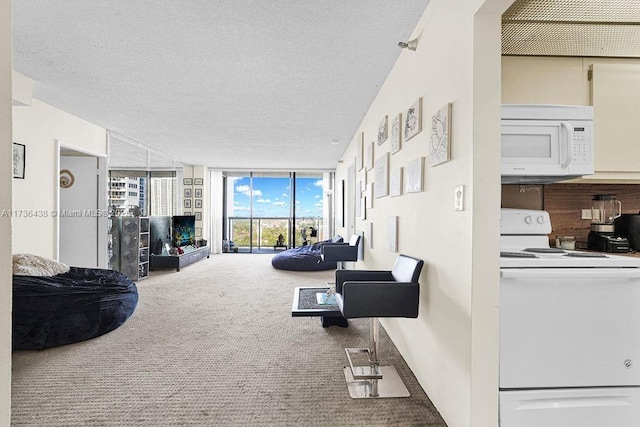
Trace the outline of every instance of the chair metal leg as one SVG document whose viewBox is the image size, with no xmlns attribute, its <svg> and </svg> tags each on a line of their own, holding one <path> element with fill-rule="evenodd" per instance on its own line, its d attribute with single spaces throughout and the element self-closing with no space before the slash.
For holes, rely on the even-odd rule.
<svg viewBox="0 0 640 427">
<path fill-rule="evenodd" d="M 369 348 L 344 348 L 350 365 L 344 368 L 344 373 L 351 398 L 377 398 L 400 397 L 408 397 L 411 395 L 393 366 L 379 366 L 378 354 L 379 332 L 379 323 L 377 318 L 370 318 L 370 339 Z M 369 366 L 354 366 L 350 354 L 368 353 L 369 357 Z"/>
</svg>

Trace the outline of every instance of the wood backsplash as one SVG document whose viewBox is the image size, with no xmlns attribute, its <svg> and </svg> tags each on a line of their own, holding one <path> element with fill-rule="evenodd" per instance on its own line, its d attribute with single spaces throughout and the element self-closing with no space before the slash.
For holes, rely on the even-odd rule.
<svg viewBox="0 0 640 427">
<path fill-rule="evenodd" d="M 555 245 L 555 235 L 575 236 L 578 242 L 585 242 L 590 228 L 591 220 L 581 220 L 582 209 L 589 209 L 591 205 L 591 196 L 597 194 L 614 194 L 622 205 L 622 213 L 640 213 L 640 185 L 636 184 L 551 184 L 540 186 L 536 185 L 523 187 L 532 187 L 534 190 L 518 192 L 522 194 L 529 194 L 532 198 L 529 205 L 539 205 L 539 187 L 542 187 L 543 203 L 542 209 L 547 210 L 550 214 L 553 230 L 550 236 L 550 244 Z M 515 192 L 511 185 L 504 185 L 502 207 L 524 208 L 522 200 L 515 200 L 509 195 Z"/>
</svg>

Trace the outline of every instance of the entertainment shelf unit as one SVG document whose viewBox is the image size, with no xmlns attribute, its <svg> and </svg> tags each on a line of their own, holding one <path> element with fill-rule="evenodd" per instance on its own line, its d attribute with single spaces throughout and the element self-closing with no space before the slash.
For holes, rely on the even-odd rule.
<svg viewBox="0 0 640 427">
<path fill-rule="evenodd" d="M 121 272 L 134 281 L 142 280 L 148 277 L 149 265 L 149 244 L 150 240 L 149 231 L 149 217 L 111 217 L 109 220 L 109 267 L 114 270 Z"/>
<path fill-rule="evenodd" d="M 180 271 L 181 268 L 201 260 L 210 256 L 210 246 L 204 246 L 179 255 L 157 255 L 151 254 L 149 258 L 149 269 L 152 271 L 168 268 L 176 268 L 176 271 Z"/>
</svg>

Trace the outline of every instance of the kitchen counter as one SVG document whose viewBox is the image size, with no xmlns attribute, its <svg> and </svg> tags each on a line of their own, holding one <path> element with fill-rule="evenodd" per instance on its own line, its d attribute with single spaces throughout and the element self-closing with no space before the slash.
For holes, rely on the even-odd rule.
<svg viewBox="0 0 640 427">
<path fill-rule="evenodd" d="M 621 253 L 607 252 L 588 250 L 587 248 L 587 244 L 588 243 L 580 241 L 576 242 L 576 250 L 579 251 L 590 252 L 599 253 L 607 255 L 617 255 L 635 257 L 639 257 L 640 259 L 640 252 L 633 251 L 631 252 Z"/>
</svg>

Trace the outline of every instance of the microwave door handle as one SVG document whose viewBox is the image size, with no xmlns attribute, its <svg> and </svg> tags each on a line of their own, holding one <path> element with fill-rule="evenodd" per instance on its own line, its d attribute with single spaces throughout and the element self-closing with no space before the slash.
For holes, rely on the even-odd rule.
<svg viewBox="0 0 640 427">
<path fill-rule="evenodd" d="M 566 169 L 573 160 L 572 146 L 573 138 L 573 128 L 567 121 L 563 121 L 559 124 L 561 124 L 561 128 L 566 129 L 567 136 L 566 143 L 566 154 L 565 161 L 561 165 L 562 169 Z"/>
</svg>

